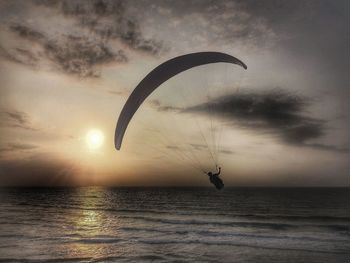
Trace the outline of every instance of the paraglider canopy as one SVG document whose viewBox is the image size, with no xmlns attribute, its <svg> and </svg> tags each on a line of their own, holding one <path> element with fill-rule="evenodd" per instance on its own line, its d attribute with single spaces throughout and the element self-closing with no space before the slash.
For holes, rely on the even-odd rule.
<svg viewBox="0 0 350 263">
<path fill-rule="evenodd" d="M 163 63 L 151 71 L 135 88 L 127 100 L 120 114 L 115 131 L 115 146 L 117 150 L 120 150 L 123 138 L 128 125 L 134 114 L 146 98 L 163 83 L 174 76 L 182 72 L 197 66 L 213 63 L 217 63 L 221 62 L 226 63 L 237 64 L 247 70 L 247 66 L 242 61 L 230 55 L 219 52 L 200 52 L 196 53 L 192 53 L 176 57 Z"/>
</svg>

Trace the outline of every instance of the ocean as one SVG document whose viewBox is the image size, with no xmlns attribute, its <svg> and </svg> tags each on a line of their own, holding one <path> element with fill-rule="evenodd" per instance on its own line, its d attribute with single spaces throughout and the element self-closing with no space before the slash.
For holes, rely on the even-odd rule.
<svg viewBox="0 0 350 263">
<path fill-rule="evenodd" d="M 350 188 L 226 188 L 222 191 L 218 191 L 213 188 L 117 188 L 84 187 L 80 188 L 0 188 L 0 262 L 294 262 L 350 262 Z"/>
</svg>

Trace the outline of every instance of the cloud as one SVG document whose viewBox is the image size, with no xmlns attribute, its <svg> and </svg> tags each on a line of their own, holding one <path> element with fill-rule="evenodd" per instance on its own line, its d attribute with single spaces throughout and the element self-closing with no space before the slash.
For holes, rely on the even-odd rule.
<svg viewBox="0 0 350 263">
<path fill-rule="evenodd" d="M 78 36 L 67 34 L 63 34 L 52 38 L 27 26 L 19 24 L 14 24 L 10 26 L 10 30 L 22 39 L 32 42 L 38 46 L 36 50 L 27 44 L 23 49 L 17 47 L 6 50 L 2 48 L 1 53 L 4 57 L 11 61 L 26 65 L 35 66 L 39 66 L 39 63 L 48 60 L 52 65 L 56 69 L 67 74 L 74 75 L 81 77 L 98 77 L 99 73 L 96 67 L 113 62 L 123 63 L 127 61 L 127 57 L 123 50 L 114 51 L 102 40 L 84 35 Z"/>
<path fill-rule="evenodd" d="M 230 155 L 234 154 L 234 152 L 230 150 L 224 149 L 223 150 L 219 150 L 219 153 L 221 153 L 225 154 Z"/>
<path fill-rule="evenodd" d="M 141 32 L 140 28 L 138 24 L 130 20 L 126 22 L 126 25 L 121 32 L 117 33 L 118 36 L 121 41 L 126 44 L 133 49 L 147 53 L 151 54 L 156 55 L 160 53 L 166 49 L 163 46 L 162 42 L 154 40 L 155 39 L 144 39 Z"/>
<path fill-rule="evenodd" d="M 147 102 L 152 108 L 162 112 L 178 112 L 184 109 L 175 106 L 167 105 L 162 105 L 160 101 L 156 99 L 154 99 Z"/>
<path fill-rule="evenodd" d="M 136 51 L 140 51 L 152 55 L 156 55 L 165 50 L 162 42 L 154 39 L 145 37 L 141 29 L 139 21 L 137 20 L 135 16 L 127 13 L 126 1 L 106 1 L 99 0 L 95 1 L 37 1 L 38 4 L 57 9 L 65 16 L 75 19 L 80 27 L 87 29 L 104 40 L 118 40 L 128 48 Z"/>
<path fill-rule="evenodd" d="M 268 92 L 260 93 L 253 92 L 247 93 L 238 93 L 230 94 L 216 98 L 208 102 L 189 107 L 179 112 L 184 113 L 191 113 L 208 115 L 213 114 L 217 117 L 227 121 L 232 125 L 252 130 L 258 130 L 271 135 L 276 136 L 285 143 L 300 146 L 305 146 L 325 150 L 344 152 L 347 149 L 342 149 L 335 146 L 309 142 L 320 138 L 326 133 L 326 121 L 305 115 L 307 107 L 311 104 L 311 99 L 296 95 L 279 90 L 273 90 Z M 165 107 L 159 105 L 159 109 Z"/>
<path fill-rule="evenodd" d="M 48 186 L 55 185 L 53 186 L 74 184 L 76 175 L 79 169 L 71 162 L 50 156 L 41 156 L 37 155 L 26 158 L 9 160 L 5 159 L 0 160 L 0 185 L 5 186 Z"/>
<path fill-rule="evenodd" d="M 189 51 L 195 49 L 211 49 L 214 45 L 220 49 L 230 49 L 235 46 L 238 49 L 246 49 L 251 52 L 257 48 L 261 49 L 267 46 L 273 46 L 277 37 L 275 33 L 270 26 L 268 26 L 263 17 L 252 16 L 242 5 L 239 1 L 224 1 L 198 0 L 186 1 L 182 0 L 176 1 L 158 1 L 145 1 L 140 3 L 134 7 L 135 11 L 141 8 L 149 11 L 139 14 L 148 26 L 153 28 L 157 35 L 161 35 L 170 42 L 178 42 L 170 47 L 178 52 L 180 47 Z"/>
<path fill-rule="evenodd" d="M 11 24 L 9 28 L 11 31 L 15 33 L 22 38 L 25 39 L 32 41 L 38 41 L 44 39 L 45 37 L 43 34 L 27 26 L 20 24 Z"/>
<path fill-rule="evenodd" d="M 181 110 L 181 108 L 173 106 L 161 106 L 157 108 L 158 111 L 169 112 L 177 112 Z"/>
<path fill-rule="evenodd" d="M 322 134 L 323 130 L 322 122 L 318 120 L 304 117 L 301 113 L 306 104 L 306 99 L 301 97 L 285 93 L 281 91 L 272 91 L 264 93 L 236 93 L 220 97 L 208 102 L 190 107 L 184 110 L 184 112 L 192 112 L 210 114 L 212 113 L 223 118 L 234 121 L 239 120 L 241 126 L 252 128 L 269 128 L 280 133 L 286 139 L 291 142 L 302 142 L 311 137 L 318 137 Z"/>
<path fill-rule="evenodd" d="M 4 58 L 9 61 L 27 66 L 32 68 L 36 67 L 39 61 L 39 60 L 34 53 L 29 50 L 28 50 L 21 48 L 14 48 L 7 50 L 1 46 L 0 47 L 0 56 Z"/>
<path fill-rule="evenodd" d="M 7 60 L 37 69 L 48 65 L 52 68 L 66 74 L 82 77 L 100 77 L 99 67 L 112 63 L 124 63 L 128 61 L 127 51 L 132 50 L 156 56 L 165 50 L 162 42 L 149 37 L 145 37 L 139 22 L 136 17 L 127 13 L 125 1 L 34 1 L 35 5 L 31 5 L 28 12 L 31 16 L 31 23 L 25 22 L 20 15 L 15 19 L 9 20 L 4 23 L 8 30 L 17 36 L 17 42 L 14 46 L 1 44 L 0 55 Z M 41 19 L 42 6 L 46 6 L 48 14 L 47 23 L 54 31 L 42 25 Z M 32 17 L 37 15 L 38 19 Z"/>
<path fill-rule="evenodd" d="M 85 37 L 78 37 L 69 35 L 67 36 L 63 36 L 58 42 L 54 41 L 46 41 L 43 46 L 47 57 L 53 62 L 59 70 L 68 74 L 77 75 L 81 77 L 95 77 L 99 76 L 96 67 L 113 62 L 117 62 L 122 63 L 127 61 L 126 54 L 121 50 L 114 52 L 106 45 L 104 43 Z"/>
<path fill-rule="evenodd" d="M 0 153 L 3 152 L 23 151 L 27 151 L 32 150 L 38 148 L 38 146 L 33 144 L 21 143 L 7 143 L 4 147 L 0 147 Z"/>
<path fill-rule="evenodd" d="M 5 127 L 9 127 L 20 128 L 27 130 L 34 131 L 38 131 L 39 129 L 35 127 L 34 126 L 28 114 L 24 112 L 15 110 L 4 110 L 1 112 L 4 118 L 0 124 Z"/>
</svg>

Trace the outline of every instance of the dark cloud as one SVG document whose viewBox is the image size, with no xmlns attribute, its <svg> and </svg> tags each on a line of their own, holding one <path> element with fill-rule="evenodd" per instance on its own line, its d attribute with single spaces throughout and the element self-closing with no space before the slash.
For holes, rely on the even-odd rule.
<svg viewBox="0 0 350 263">
<path fill-rule="evenodd" d="M 45 6 L 58 11 L 65 16 L 73 19 L 72 32 L 67 31 L 63 32 L 57 31 L 53 34 L 50 32 L 44 32 L 29 24 L 24 24 L 23 22 L 9 23 L 8 29 L 22 40 L 30 41 L 30 43 L 19 41 L 18 46 L 5 48 L 3 46 L 0 51 L 0 55 L 10 61 L 35 68 L 45 65 L 48 60 L 53 68 L 67 74 L 74 75 L 81 77 L 96 77 L 100 76 L 99 67 L 112 62 L 123 63 L 128 61 L 126 51 L 130 49 L 154 55 L 159 54 L 164 48 L 162 43 L 153 39 L 144 37 L 139 23 L 134 16 L 129 17 L 126 10 L 124 1 L 35 1 L 36 4 Z M 119 49 L 111 48 L 111 45 L 116 46 L 114 40 L 119 41 Z"/>
<path fill-rule="evenodd" d="M 345 150 L 334 146 L 313 143 L 308 141 L 321 138 L 326 133 L 326 121 L 307 116 L 306 113 L 307 106 L 311 105 L 311 100 L 307 98 L 287 93 L 281 90 L 275 90 L 263 93 L 235 93 L 213 99 L 212 101 L 190 107 L 181 111 L 184 113 L 215 114 L 215 116 L 228 121 L 233 125 L 235 125 L 252 130 L 257 130 L 277 136 L 286 143 L 301 146 L 306 146 L 326 150 L 330 150 L 343 152 Z"/>
<path fill-rule="evenodd" d="M 151 39 L 144 39 L 142 36 L 141 30 L 138 24 L 134 22 L 129 20 L 130 21 L 127 21 L 125 26 L 122 31 L 117 34 L 121 41 L 126 44 L 133 49 L 141 51 L 155 55 L 166 49 L 163 46 L 162 42 Z"/>
<path fill-rule="evenodd" d="M 181 108 L 173 106 L 161 106 L 157 108 L 157 110 L 167 112 L 177 112 L 181 110 Z"/>
<path fill-rule="evenodd" d="M 33 144 L 22 143 L 18 143 L 14 142 L 16 143 L 7 143 L 4 147 L 0 147 L 0 153 L 3 152 L 23 151 L 27 151 L 32 150 L 38 148 L 38 146 Z"/>
<path fill-rule="evenodd" d="M 41 33 L 25 25 L 19 24 L 13 24 L 9 27 L 11 31 L 15 33 L 19 36 L 25 39 L 33 41 L 37 41 L 45 38 L 45 36 Z"/>
<path fill-rule="evenodd" d="M 162 105 L 160 101 L 156 99 L 148 101 L 148 104 L 153 108 L 159 111 L 168 112 L 177 112 L 182 110 L 183 109 L 175 106 L 167 105 Z"/>
<path fill-rule="evenodd" d="M 283 142 L 294 145 L 314 148 L 322 150 L 341 152 L 345 153 L 349 151 L 347 148 L 343 148 L 332 145 L 310 142 L 310 141 L 319 139 L 326 134 L 327 128 L 326 121 L 324 120 L 307 116 L 307 107 L 311 106 L 312 100 L 308 98 L 296 95 L 278 89 L 262 93 L 250 92 L 252 93 L 236 93 L 216 98 L 208 102 L 183 109 L 172 105 L 162 105 L 159 100 L 150 100 L 149 105 L 159 111 L 167 112 L 190 113 L 196 113 L 209 115 L 229 121 L 230 124 L 251 130 L 255 130 L 279 137 Z M 223 150 L 223 153 L 232 154 L 233 152 Z M 199 149 L 197 144 L 194 148 Z"/>
<path fill-rule="evenodd" d="M 50 8 L 54 8 L 59 10 L 63 15 L 77 17 L 82 19 L 88 17 L 86 16 L 95 17 L 95 16 L 100 17 L 109 16 L 122 17 L 125 10 L 125 2 L 127 1 L 121 0 L 94 0 L 90 1 L 80 0 L 71 1 L 61 0 L 35 0 L 34 2 L 39 5 L 42 5 Z"/>
<path fill-rule="evenodd" d="M 223 150 L 219 150 L 219 153 L 221 153 L 225 154 L 230 155 L 234 154 L 234 152 L 230 150 L 224 149 Z"/>
<path fill-rule="evenodd" d="M 26 125 L 24 124 L 28 123 L 28 117 L 26 113 L 18 111 L 6 111 L 5 113 L 9 118 L 22 125 Z"/>
<path fill-rule="evenodd" d="M 39 46 L 39 51 L 32 51 L 31 49 L 19 48 L 12 48 L 7 51 L 2 48 L 2 53 L 4 57 L 12 61 L 26 65 L 36 66 L 41 61 L 45 59 L 49 60 L 55 68 L 65 73 L 82 77 L 97 77 L 99 74 L 96 67 L 113 62 L 125 63 L 127 60 L 126 54 L 121 50 L 115 52 L 106 44 L 101 40 L 85 36 L 62 35 L 52 39 L 42 33 L 36 31 L 26 26 L 17 24 L 9 26 L 11 30 L 20 37 L 36 44 Z"/>
<path fill-rule="evenodd" d="M 208 0 L 194 0 L 188 1 L 184 0 L 174 1 L 168 1 L 156 0 L 154 1 L 141 1 L 141 5 L 143 9 L 148 10 L 150 14 L 164 22 L 154 26 L 164 31 L 173 32 L 179 42 L 191 43 L 189 47 L 192 49 L 200 47 L 205 48 L 212 47 L 213 43 L 220 47 L 228 45 L 232 46 L 237 44 L 238 46 L 247 47 L 251 51 L 257 46 L 262 47 L 274 45 L 275 34 L 271 27 L 268 27 L 263 17 L 253 16 L 242 7 L 239 1 L 230 1 L 220 0 L 216 1 Z M 143 15 L 140 16 L 153 20 L 147 14 Z M 140 7 L 136 5 L 135 10 Z M 177 48 L 176 46 L 171 48 Z"/>
<path fill-rule="evenodd" d="M 105 40 L 118 40 L 129 48 L 146 53 L 155 55 L 165 50 L 162 42 L 157 40 L 145 37 L 142 32 L 139 22 L 134 15 L 128 14 L 126 8 L 126 1 L 104 1 L 98 0 L 96 1 L 37 1 L 38 4 L 57 9 L 63 14 L 68 17 L 76 19 L 78 26 L 85 28 L 94 33 L 101 38 Z"/>
<path fill-rule="evenodd" d="M 4 110 L 1 112 L 3 116 L 1 123 L 0 122 L 1 126 L 6 127 L 22 128 L 23 129 L 32 131 L 36 131 L 38 130 L 32 123 L 31 119 L 27 113 L 21 111 L 13 110 Z"/>
<path fill-rule="evenodd" d="M 159 13 L 171 18 L 176 26 L 168 25 L 173 30 L 185 30 L 193 25 L 197 27 L 192 29 L 192 38 L 204 42 L 210 39 L 217 44 L 229 44 L 242 43 L 251 50 L 256 49 L 261 50 L 265 47 L 284 47 L 296 55 L 318 55 L 336 63 L 343 61 L 348 65 L 348 60 L 339 60 L 339 55 L 348 54 L 345 49 L 349 44 L 349 27 L 350 17 L 347 12 L 350 6 L 349 1 L 333 1 L 329 0 L 317 1 L 304 1 L 270 0 L 263 1 L 247 0 L 215 0 L 196 0 L 188 1 L 184 0 L 170 1 L 154 0 L 152 5 Z M 332 59 L 336 53 L 337 62 Z M 145 7 L 150 1 L 144 1 Z M 339 51 L 334 49 L 337 45 L 340 49 Z"/>
<path fill-rule="evenodd" d="M 113 62 L 126 62 L 127 58 L 124 52 L 121 50 L 114 52 L 105 44 L 85 37 L 78 37 L 69 35 L 62 37 L 60 42 L 52 41 L 47 41 L 43 46 L 47 57 L 62 71 L 69 74 L 77 75 L 83 77 L 96 77 L 100 74 L 96 70 L 96 66 L 99 66 Z"/>
<path fill-rule="evenodd" d="M 71 162 L 51 157 L 33 156 L 31 157 L 19 160 L 18 159 L 10 160 L 4 159 L 0 160 L 0 185 L 5 186 L 47 186 L 70 185 L 74 184 L 75 178 L 79 169 Z"/>
<path fill-rule="evenodd" d="M 350 2 L 345 0 L 331 1 L 333 0 L 311 1 L 266 0 L 268 1 L 238 0 L 239 7 L 246 12 L 257 19 L 263 19 L 268 26 L 278 35 L 278 49 L 282 49 L 284 54 L 296 61 L 298 61 L 301 67 L 307 63 L 313 67 L 312 71 L 316 71 L 316 78 L 325 80 L 322 92 L 329 92 L 335 94 L 338 98 L 338 102 L 345 111 L 349 112 L 349 104 L 347 99 L 350 95 L 350 89 L 348 88 L 349 78 L 348 70 L 350 66 L 350 54 L 349 50 L 350 42 L 350 18 L 348 10 L 350 9 Z M 313 89 L 321 89 L 323 85 L 321 84 Z M 305 70 L 309 72 L 308 68 L 304 66 Z"/>
<path fill-rule="evenodd" d="M 24 49 L 20 48 L 15 48 L 7 50 L 0 46 L 0 56 L 4 58 L 9 61 L 20 64 L 30 67 L 34 68 L 38 65 L 39 60 L 35 54 L 29 50 Z"/>
<path fill-rule="evenodd" d="M 0 45 L 0 56 L 10 61 L 17 63 L 34 68 L 39 64 L 40 58 L 37 53 L 30 48 L 16 47 L 5 48 Z M 9 27 L 10 31 L 12 32 L 22 39 L 35 43 L 39 42 L 44 41 L 45 38 L 43 34 L 27 26 L 19 24 L 11 24 Z"/>
</svg>

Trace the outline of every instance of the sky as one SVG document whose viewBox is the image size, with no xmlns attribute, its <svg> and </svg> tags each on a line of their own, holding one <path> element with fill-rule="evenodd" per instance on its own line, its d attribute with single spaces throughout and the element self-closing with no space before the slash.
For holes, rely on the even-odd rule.
<svg viewBox="0 0 350 263">
<path fill-rule="evenodd" d="M 209 183 L 203 171 L 215 170 L 216 163 L 222 167 L 222 178 L 227 186 L 350 186 L 350 121 L 349 86 L 350 50 L 350 1 L 278 1 L 274 0 L 258 1 L 181 1 L 109 1 L 105 0 L 83 1 L 9 1 L 1 0 L 0 8 L 0 185 L 41 186 L 105 185 L 112 186 L 208 186 Z M 231 64 L 217 63 L 191 69 L 176 76 L 160 86 L 142 105 L 129 125 L 120 152 L 114 148 L 114 133 L 116 122 L 123 105 L 134 88 L 153 68 L 171 58 L 188 53 L 214 50 L 240 58 L 248 66 L 247 70 Z"/>
</svg>

